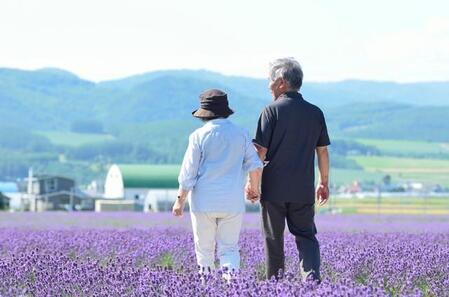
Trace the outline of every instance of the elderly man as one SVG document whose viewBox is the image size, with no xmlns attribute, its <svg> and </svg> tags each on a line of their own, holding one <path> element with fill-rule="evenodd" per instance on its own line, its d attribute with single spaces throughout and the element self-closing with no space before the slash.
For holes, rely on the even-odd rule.
<svg viewBox="0 0 449 297">
<path fill-rule="evenodd" d="M 266 257 L 267 278 L 276 277 L 281 277 L 284 270 L 284 238 L 285 220 L 290 231 L 295 237 L 298 250 L 301 258 L 300 269 L 304 278 L 311 278 L 320 281 L 320 257 L 319 244 L 315 236 L 316 230 L 314 219 L 315 195 L 320 204 L 325 204 L 329 196 L 328 184 L 329 166 L 329 157 L 327 147 L 330 143 L 323 113 L 318 107 L 306 101 L 299 92 L 302 84 L 303 74 L 300 64 L 292 58 L 284 58 L 276 60 L 270 64 L 270 80 L 269 85 L 274 101 L 262 111 L 258 123 L 256 136 L 253 141 L 260 157 L 265 163 L 262 178 L 262 185 L 261 204 Z M 317 155 L 320 178 L 315 194 L 314 170 L 315 164 L 315 151 Z M 249 186 L 246 191 L 248 199 L 258 199 Z"/>
</svg>

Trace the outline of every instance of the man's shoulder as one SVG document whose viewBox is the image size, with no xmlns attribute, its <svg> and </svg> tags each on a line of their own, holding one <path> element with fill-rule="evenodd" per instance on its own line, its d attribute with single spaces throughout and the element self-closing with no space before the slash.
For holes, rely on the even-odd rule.
<svg viewBox="0 0 449 297">
<path fill-rule="evenodd" d="M 282 104 L 283 103 L 278 100 L 274 101 L 273 101 L 266 105 L 264 107 L 262 110 L 262 114 L 264 114 L 267 116 L 271 116 L 275 114 L 278 109 L 279 109 Z"/>
<path fill-rule="evenodd" d="M 304 99 L 303 100 L 304 104 L 310 111 L 321 114 L 323 113 L 321 109 L 316 105 L 311 103 L 308 101 Z"/>
<path fill-rule="evenodd" d="M 283 100 L 282 98 L 279 100 L 277 100 L 270 103 L 264 107 L 263 112 L 265 112 L 271 114 L 277 111 L 284 109 L 288 110 L 291 106 L 297 105 L 299 101 L 300 102 L 300 106 L 305 109 L 309 112 L 318 114 L 322 114 L 323 113 L 321 109 L 316 105 L 311 103 L 305 99 L 301 99 L 301 101 L 289 100 Z"/>
<path fill-rule="evenodd" d="M 265 109 L 275 109 L 282 105 L 286 104 L 287 102 L 287 101 L 280 99 L 276 100 L 275 100 L 271 102 L 265 106 Z"/>
</svg>

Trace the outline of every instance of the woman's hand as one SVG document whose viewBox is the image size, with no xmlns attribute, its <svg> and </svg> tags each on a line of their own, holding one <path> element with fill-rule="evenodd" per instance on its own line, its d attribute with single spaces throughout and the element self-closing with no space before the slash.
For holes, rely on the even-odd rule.
<svg viewBox="0 0 449 297">
<path fill-rule="evenodd" d="M 184 209 L 185 205 L 185 200 L 181 200 L 180 198 L 177 198 L 173 206 L 172 211 L 173 215 L 179 217 L 181 217 L 183 214 Z"/>
<path fill-rule="evenodd" d="M 253 189 L 250 183 L 248 182 L 245 187 L 245 193 L 246 199 L 254 203 L 258 200 L 260 199 L 260 192 L 258 188 L 257 189 Z"/>
<path fill-rule="evenodd" d="M 189 191 L 184 190 L 180 188 L 178 192 L 178 195 L 176 200 L 172 208 L 172 212 L 174 216 L 181 217 L 183 214 L 185 203 L 187 199 L 187 196 Z"/>
</svg>

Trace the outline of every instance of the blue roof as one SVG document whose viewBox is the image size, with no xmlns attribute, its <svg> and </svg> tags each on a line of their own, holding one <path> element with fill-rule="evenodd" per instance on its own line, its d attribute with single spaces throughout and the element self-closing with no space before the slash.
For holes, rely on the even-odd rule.
<svg viewBox="0 0 449 297">
<path fill-rule="evenodd" d="M 0 182 L 0 192 L 7 193 L 14 193 L 18 192 L 17 184 L 13 182 Z"/>
</svg>

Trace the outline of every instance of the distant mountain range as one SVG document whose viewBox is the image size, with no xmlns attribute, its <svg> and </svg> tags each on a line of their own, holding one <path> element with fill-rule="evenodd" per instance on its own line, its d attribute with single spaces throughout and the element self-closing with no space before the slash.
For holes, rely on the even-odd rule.
<svg viewBox="0 0 449 297">
<path fill-rule="evenodd" d="M 183 135 L 199 124 L 191 116 L 191 111 L 197 107 L 199 93 L 208 88 L 219 88 L 228 92 L 231 105 L 236 111 L 234 118 L 237 122 L 253 130 L 259 113 L 271 100 L 266 80 L 232 76 L 225 76 L 214 72 L 185 70 L 157 71 L 125 78 L 97 83 L 81 79 L 72 73 L 63 70 L 48 68 L 34 71 L 0 68 L 0 125 L 24 127 L 30 130 L 69 131 L 75 122 L 92 121 L 102 123 L 106 132 L 128 139 L 139 134 L 139 130 L 152 129 L 142 134 L 146 137 L 178 137 L 182 131 Z M 323 109 L 327 117 L 329 129 L 333 135 L 340 137 L 353 137 L 403 139 L 438 141 L 449 141 L 449 82 L 399 84 L 390 82 L 354 81 L 348 81 L 325 83 L 305 82 L 302 92 L 305 98 Z"/>
</svg>

